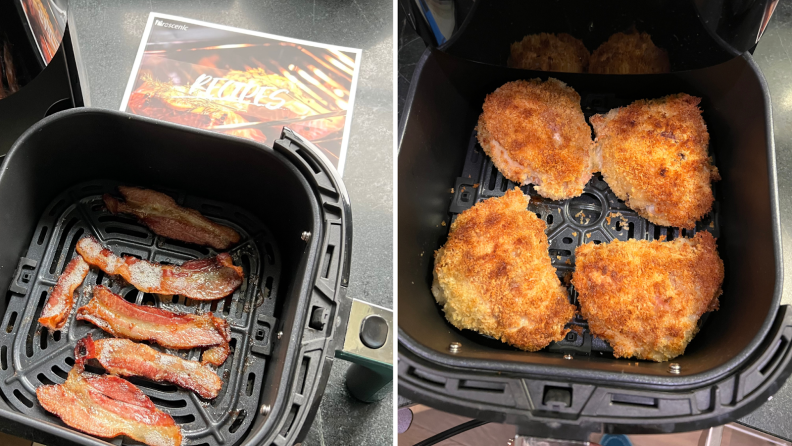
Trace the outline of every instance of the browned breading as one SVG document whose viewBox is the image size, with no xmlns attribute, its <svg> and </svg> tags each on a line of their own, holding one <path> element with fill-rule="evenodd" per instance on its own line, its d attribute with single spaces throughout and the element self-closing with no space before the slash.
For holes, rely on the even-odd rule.
<svg viewBox="0 0 792 446">
<path fill-rule="evenodd" d="M 666 73 L 670 71 L 670 62 L 666 51 L 654 45 L 649 34 L 645 33 L 631 32 L 633 33 L 617 33 L 613 35 L 604 43 L 593 52 L 590 58 L 589 72 L 601 74 L 641 74 Z"/>
<path fill-rule="evenodd" d="M 634 357 L 661 362 L 680 356 L 698 330 L 697 320 L 706 312 L 717 310 L 724 273 L 723 263 L 717 253 L 716 240 L 709 232 L 699 231 L 694 238 L 679 238 L 671 242 L 629 240 L 625 242 L 616 241 L 600 245 L 589 243 L 576 248 L 576 268 L 572 281 L 578 293 L 582 316 L 587 317 L 591 333 L 608 341 L 613 348 L 615 357 Z"/>
<path fill-rule="evenodd" d="M 475 330 L 525 350 L 535 351 L 563 338 L 568 331 L 564 326 L 574 315 L 576 307 L 568 302 L 566 289 L 561 285 L 549 256 L 545 222 L 527 209 L 529 199 L 516 187 L 502 197 L 489 199 L 460 214 L 452 225 L 447 243 L 436 252 L 433 291 L 438 303 L 444 306 L 446 318 L 458 328 Z"/>
<path fill-rule="evenodd" d="M 590 120 L 596 135 L 595 145 L 601 173 L 614 193 L 642 216 L 657 225 L 694 229 L 696 222 L 710 211 L 714 200 L 710 182 L 719 180 L 717 168 L 713 166 L 708 154 L 709 135 L 698 105 L 701 99 L 685 94 L 679 94 L 653 100 L 639 100 L 628 106 L 612 110 L 606 114 L 592 116 Z"/>
<path fill-rule="evenodd" d="M 582 41 L 566 33 L 555 34 L 540 33 L 525 36 L 521 41 L 512 43 L 510 50 L 510 56 L 507 62 L 509 67 L 533 70 L 563 72 L 571 72 L 582 73 L 587 71 L 590 54 Z"/>
<path fill-rule="evenodd" d="M 580 106 L 580 96 L 563 82 L 550 78 L 546 82 L 536 79 L 528 81 L 520 80 L 505 84 L 487 96 L 478 123 L 478 141 L 502 174 L 510 180 L 525 185 L 534 183 L 537 192 L 544 197 L 552 199 L 564 199 L 581 195 L 584 187 L 592 175 L 592 163 L 591 156 L 593 144 L 590 129 L 586 122 Z"/>
</svg>

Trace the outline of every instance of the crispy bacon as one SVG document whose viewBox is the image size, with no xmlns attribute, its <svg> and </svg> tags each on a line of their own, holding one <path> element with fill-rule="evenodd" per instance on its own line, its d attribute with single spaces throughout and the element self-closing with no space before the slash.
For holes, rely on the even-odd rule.
<svg viewBox="0 0 792 446">
<path fill-rule="evenodd" d="M 97 285 L 94 289 L 93 297 L 89 303 L 77 310 L 77 320 L 84 320 L 92 323 L 108 333 L 137 341 L 152 341 L 166 348 L 181 349 L 222 346 L 227 352 L 230 339 L 230 329 L 227 321 L 213 316 L 211 312 L 203 315 L 181 314 L 171 312 L 153 307 L 133 304 L 128 302 L 102 285 Z M 218 366 L 223 364 L 228 353 L 224 355 L 205 355 L 202 362 Z"/>
<path fill-rule="evenodd" d="M 74 303 L 73 294 L 76 288 L 80 286 L 89 272 L 89 265 L 84 261 L 82 257 L 76 256 L 66 267 L 64 271 L 59 278 L 57 283 L 49 296 L 38 321 L 41 325 L 53 330 L 59 330 L 63 328 L 72 309 Z"/>
<path fill-rule="evenodd" d="M 90 264 L 98 267 L 108 274 L 119 275 L 140 291 L 157 294 L 180 295 L 199 300 L 216 300 L 227 296 L 242 284 L 243 277 L 242 268 L 234 265 L 229 253 L 221 253 L 214 257 L 189 261 L 180 266 L 162 265 L 128 256 L 118 257 L 110 250 L 101 245 L 97 239 L 92 236 L 88 236 L 81 239 L 76 246 L 78 253 Z"/>
<path fill-rule="evenodd" d="M 36 390 L 37 398 L 44 409 L 58 416 L 69 426 L 89 434 L 106 438 L 111 438 L 123 435 L 152 446 L 179 446 L 182 441 L 181 430 L 171 416 L 157 409 L 149 398 L 139 389 L 124 379 L 110 375 L 96 375 L 84 372 L 83 360 L 78 358 L 64 384 L 39 386 Z"/>
<path fill-rule="evenodd" d="M 202 354 L 201 361 L 203 363 L 207 363 L 212 364 L 218 366 L 224 363 L 226 359 L 230 353 L 230 347 L 229 343 L 225 343 L 214 347 L 204 350 Z"/>
<path fill-rule="evenodd" d="M 103 195 L 103 199 L 107 207 L 113 214 L 120 213 L 130 214 L 135 216 L 155 233 L 161 236 L 196 244 L 210 246 L 216 249 L 224 250 L 241 240 L 239 234 L 231 228 L 216 223 L 205 217 L 197 210 L 181 207 L 168 195 L 151 190 L 133 187 L 120 186 L 119 190 L 125 201 L 121 201 L 108 194 Z"/>
<path fill-rule="evenodd" d="M 169 382 L 194 391 L 203 398 L 212 399 L 216 398 L 222 386 L 222 382 L 215 372 L 207 366 L 194 361 L 185 360 L 169 354 L 161 353 L 149 346 L 118 338 L 101 339 L 94 341 L 90 334 L 78 342 L 76 351 L 86 360 L 91 359 L 97 360 L 107 372 L 115 375 L 126 376 L 140 376 L 154 381 Z"/>
</svg>

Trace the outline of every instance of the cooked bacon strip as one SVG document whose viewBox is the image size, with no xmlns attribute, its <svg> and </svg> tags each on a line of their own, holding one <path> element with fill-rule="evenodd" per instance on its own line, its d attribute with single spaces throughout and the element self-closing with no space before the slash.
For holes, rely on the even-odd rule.
<svg viewBox="0 0 792 446">
<path fill-rule="evenodd" d="M 108 274 L 119 275 L 140 291 L 148 293 L 172 295 L 181 295 L 198 300 L 216 300 L 227 296 L 242 284 L 243 270 L 233 264 L 231 256 L 225 252 L 211 258 L 193 260 L 184 263 L 180 266 L 162 265 L 128 256 L 118 257 L 92 236 L 85 236 L 77 243 L 76 250 L 88 263 L 101 269 Z"/>
<path fill-rule="evenodd" d="M 204 398 L 213 399 L 217 397 L 222 386 L 222 380 L 207 366 L 194 361 L 185 360 L 176 356 L 159 352 L 151 347 L 125 339 L 115 338 L 93 340 L 90 334 L 78 342 L 76 350 L 86 359 L 96 359 L 108 373 L 123 376 L 139 376 L 155 381 L 174 383 L 184 388 L 190 389 Z"/>
<path fill-rule="evenodd" d="M 216 249 L 224 250 L 240 241 L 240 235 L 231 228 L 211 221 L 196 210 L 179 206 L 170 196 L 156 191 L 134 187 L 120 186 L 119 190 L 125 201 L 121 201 L 108 194 L 102 196 L 105 204 L 112 214 L 123 213 L 133 215 L 158 235 L 194 244 L 211 246 Z"/>
<path fill-rule="evenodd" d="M 152 446 L 181 446 L 182 438 L 181 430 L 171 416 L 157 409 L 149 398 L 139 389 L 124 379 L 110 375 L 96 375 L 84 372 L 83 360 L 78 360 L 70 372 L 65 383 L 56 385 L 44 385 L 36 389 L 37 398 L 44 409 L 60 417 L 68 426 L 92 435 L 107 438 L 111 438 L 123 435 Z"/>
<path fill-rule="evenodd" d="M 89 303 L 77 310 L 77 320 L 84 320 L 92 323 L 108 333 L 137 341 L 152 341 L 166 348 L 187 349 L 202 347 L 224 346 L 227 351 L 230 338 L 230 329 L 227 321 L 213 316 L 211 312 L 203 315 L 181 314 L 171 312 L 153 307 L 133 304 L 128 302 L 102 285 L 97 285 L 94 289 L 93 297 Z M 204 355 L 203 362 L 218 366 L 226 360 L 227 355 Z"/>
<path fill-rule="evenodd" d="M 89 265 L 84 261 L 82 257 L 76 256 L 66 267 L 64 271 L 59 278 L 57 283 L 49 296 L 38 320 L 41 325 L 53 330 L 59 330 L 63 328 L 72 309 L 74 303 L 73 294 L 76 288 L 80 286 L 89 272 Z"/>
<path fill-rule="evenodd" d="M 214 347 L 204 350 L 202 354 L 201 361 L 203 363 L 207 363 L 212 364 L 218 366 L 224 363 L 226 359 L 230 353 L 230 348 L 229 343 L 225 343 Z"/>
</svg>

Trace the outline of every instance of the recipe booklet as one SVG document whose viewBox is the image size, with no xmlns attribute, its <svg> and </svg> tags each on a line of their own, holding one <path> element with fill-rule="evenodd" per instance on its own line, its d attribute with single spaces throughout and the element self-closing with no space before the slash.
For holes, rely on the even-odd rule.
<svg viewBox="0 0 792 446">
<path fill-rule="evenodd" d="M 49 64 L 52 59 L 59 48 L 65 31 L 67 18 L 66 8 L 67 2 L 64 0 L 19 0 L 23 10 L 30 31 L 45 65 Z"/>
<path fill-rule="evenodd" d="M 151 13 L 149 17 L 120 109 L 126 112 L 250 139 L 270 145 L 279 137 L 283 127 L 287 126 L 316 145 L 339 172 L 343 170 L 362 50 L 305 41 L 234 28 L 165 14 Z"/>
</svg>

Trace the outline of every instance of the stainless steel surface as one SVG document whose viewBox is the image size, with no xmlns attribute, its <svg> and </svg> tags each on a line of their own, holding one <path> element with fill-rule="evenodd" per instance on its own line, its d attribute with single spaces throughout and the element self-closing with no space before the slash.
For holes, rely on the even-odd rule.
<svg viewBox="0 0 792 446">
<path fill-rule="evenodd" d="M 452 353 L 458 353 L 461 347 L 461 343 L 457 342 L 452 342 L 449 346 L 449 351 Z"/>
<path fill-rule="evenodd" d="M 720 446 L 722 442 L 724 426 L 718 426 L 716 427 L 710 428 L 702 432 L 702 435 L 699 441 L 698 446 Z"/>
<path fill-rule="evenodd" d="M 384 365 L 393 366 L 393 343 L 394 339 L 393 314 L 391 310 L 371 304 L 356 299 L 353 300 L 343 349 L 345 353 L 361 358 L 376 361 Z M 363 344 L 360 335 L 360 330 L 363 320 L 372 315 L 376 315 L 384 318 L 387 323 L 389 328 L 387 338 L 385 344 L 381 347 L 377 349 L 372 349 Z"/>
<path fill-rule="evenodd" d="M 675 374 L 679 374 L 681 372 L 681 368 L 679 364 L 677 363 L 670 363 L 669 366 L 669 370 L 668 368 L 669 373 Z"/>
<path fill-rule="evenodd" d="M 262 405 L 260 409 L 260 413 L 261 415 L 266 417 L 271 411 L 271 407 L 272 406 L 264 404 L 266 405 Z"/>
<path fill-rule="evenodd" d="M 546 438 L 526 437 L 517 435 L 511 443 L 514 446 L 589 446 L 590 442 L 586 441 L 564 440 L 550 439 Z"/>
</svg>

